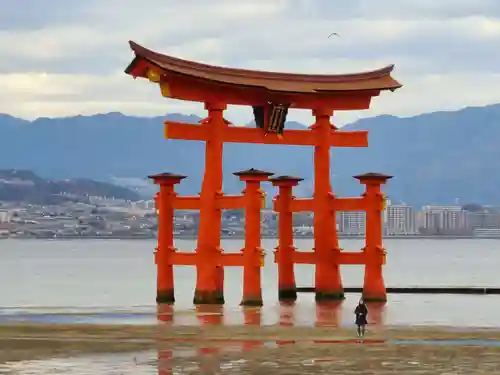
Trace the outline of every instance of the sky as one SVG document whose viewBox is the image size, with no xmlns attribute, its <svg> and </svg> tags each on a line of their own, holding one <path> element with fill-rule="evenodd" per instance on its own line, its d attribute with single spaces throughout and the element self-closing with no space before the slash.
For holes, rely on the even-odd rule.
<svg viewBox="0 0 500 375">
<path fill-rule="evenodd" d="M 133 57 L 127 41 L 133 40 L 151 49 L 182 58 L 211 64 L 242 68 L 301 73 L 328 74 L 368 71 L 395 64 L 393 75 L 404 87 L 394 92 L 385 92 L 373 99 L 370 110 L 337 112 L 334 122 L 341 126 L 359 118 L 385 114 L 408 116 L 439 110 L 451 110 L 500 102 L 500 0 L 194 0 L 150 0 L 146 1 L 108 0 L 0 0 L 0 112 L 27 119 L 113 112 L 142 116 L 153 116 L 176 112 L 201 115 L 205 113 L 202 104 L 162 98 L 158 86 L 144 80 L 134 80 L 123 72 Z M 226 116 L 236 124 L 251 121 L 251 108 L 231 107 Z M 311 113 L 304 110 L 290 111 L 289 119 L 311 123 Z M 327 37 L 332 32 L 340 33 L 340 37 Z"/>
</svg>

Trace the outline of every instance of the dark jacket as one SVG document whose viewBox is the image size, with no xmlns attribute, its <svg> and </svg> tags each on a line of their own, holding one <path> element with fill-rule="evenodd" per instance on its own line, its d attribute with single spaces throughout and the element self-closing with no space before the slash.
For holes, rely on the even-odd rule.
<svg viewBox="0 0 500 375">
<path fill-rule="evenodd" d="M 366 325 L 367 323 L 367 319 L 368 311 L 367 306 L 363 303 L 357 306 L 354 312 L 356 316 L 356 325 Z"/>
</svg>

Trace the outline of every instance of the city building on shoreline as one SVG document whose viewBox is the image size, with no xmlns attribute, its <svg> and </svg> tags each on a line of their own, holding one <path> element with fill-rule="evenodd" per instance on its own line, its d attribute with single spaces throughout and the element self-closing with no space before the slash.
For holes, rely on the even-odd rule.
<svg viewBox="0 0 500 375">
<path fill-rule="evenodd" d="M 414 235 L 418 233 L 416 222 L 416 214 L 412 206 L 404 204 L 393 205 L 390 200 L 388 200 L 384 214 L 384 231 L 386 235 Z"/>
<path fill-rule="evenodd" d="M 462 206 L 432 206 L 428 205 L 423 207 L 421 211 L 417 215 L 418 227 L 423 234 L 433 235 L 444 234 L 466 235 L 470 232 L 469 221 L 469 211 L 464 210 Z"/>
<path fill-rule="evenodd" d="M 155 238 L 157 231 L 157 219 L 153 200 L 145 200 L 136 202 L 92 197 L 88 203 L 66 203 L 58 205 L 46 206 L 7 202 L 0 202 L 0 238 Z M 482 238 L 500 238 L 500 208 L 492 206 L 466 205 L 441 206 L 437 205 L 427 205 L 418 210 L 405 203 L 394 204 L 388 199 L 383 215 L 383 232 L 385 237 L 398 236 L 462 236 Z M 337 230 L 340 236 L 353 237 L 363 237 L 365 233 L 366 218 L 364 212 L 336 212 Z M 174 219 L 175 235 L 179 238 L 196 238 L 199 225 L 199 213 L 194 211 L 176 211 Z M 245 216 L 243 210 L 224 210 L 222 214 L 222 237 L 241 238 L 244 234 L 244 222 Z M 294 236 L 308 238 L 313 236 L 313 213 L 293 213 Z M 276 237 L 278 220 L 276 213 L 270 209 L 263 209 L 262 214 L 262 236 L 267 237 Z"/>
<path fill-rule="evenodd" d="M 337 228 L 338 232 L 347 235 L 364 236 L 365 232 L 366 220 L 366 216 L 364 211 L 347 211 L 343 212 L 337 212 Z"/>
</svg>

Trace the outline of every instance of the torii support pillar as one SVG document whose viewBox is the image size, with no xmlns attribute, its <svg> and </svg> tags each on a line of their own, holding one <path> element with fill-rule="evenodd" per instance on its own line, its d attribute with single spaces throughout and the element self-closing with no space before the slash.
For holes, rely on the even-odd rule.
<svg viewBox="0 0 500 375">
<path fill-rule="evenodd" d="M 246 306 L 263 306 L 261 286 L 261 269 L 263 261 L 264 251 L 261 247 L 261 209 L 263 205 L 265 197 L 263 192 L 260 188 L 260 183 L 268 180 L 273 173 L 253 169 L 233 173 L 245 182 L 246 186 L 244 190 L 245 210 L 245 246 L 243 250 L 244 265 L 243 286 L 243 297 L 241 305 Z"/>
<path fill-rule="evenodd" d="M 147 176 L 160 186 L 160 190 L 155 200 L 158 216 L 158 246 L 155 255 L 155 260 L 157 267 L 157 290 L 156 303 L 175 303 L 174 290 L 174 284 L 173 267 L 170 260 L 171 255 L 175 252 L 173 232 L 174 228 L 173 224 L 174 212 L 173 204 L 176 194 L 174 190 L 174 185 L 180 183 L 184 176 L 168 173 L 159 174 Z"/>
<path fill-rule="evenodd" d="M 274 186 L 279 187 L 279 193 L 275 201 L 276 210 L 278 214 L 278 246 L 276 249 L 276 260 L 278 264 L 278 297 L 279 301 L 287 301 L 291 302 L 297 300 L 296 284 L 294 272 L 294 258 L 295 248 L 293 242 L 293 213 L 291 207 L 293 197 L 292 188 L 298 185 L 302 178 L 289 176 L 280 176 L 270 180 Z"/>
<path fill-rule="evenodd" d="M 364 284 L 363 287 L 363 299 L 368 302 L 383 302 L 387 301 L 387 294 L 383 276 L 382 268 L 386 260 L 386 253 L 382 243 L 383 236 L 382 213 L 385 207 L 385 201 L 383 193 L 381 191 L 381 185 L 386 183 L 392 176 L 376 173 L 368 173 L 363 175 L 353 176 L 366 186 L 366 191 L 363 196 L 366 201 L 366 239 L 364 251 L 366 256 Z"/>
</svg>

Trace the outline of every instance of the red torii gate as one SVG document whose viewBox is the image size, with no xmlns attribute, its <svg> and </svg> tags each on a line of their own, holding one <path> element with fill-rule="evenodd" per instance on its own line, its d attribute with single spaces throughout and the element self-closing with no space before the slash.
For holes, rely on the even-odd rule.
<svg viewBox="0 0 500 375">
<path fill-rule="evenodd" d="M 224 266 L 245 266 L 243 304 L 262 305 L 260 290 L 260 266 L 262 255 L 260 244 L 260 183 L 273 174 L 263 171 L 251 170 L 234 173 L 248 184 L 242 196 L 225 196 L 222 191 L 222 156 L 224 142 L 314 146 L 314 194 L 312 199 L 291 199 L 291 187 L 300 180 L 282 177 L 271 180 L 280 188 L 280 196 L 276 204 L 280 217 L 280 243 L 276 257 L 280 270 L 281 299 L 294 299 L 293 263 L 315 264 L 316 301 L 344 299 L 339 264 L 366 264 L 364 296 L 368 300 L 385 300 L 386 296 L 381 267 L 385 260 L 385 252 L 382 247 L 381 211 L 383 207 L 383 198 L 379 188 L 390 176 L 372 173 L 356 177 L 368 187 L 363 198 L 336 198 L 332 192 L 330 180 L 330 147 L 366 147 L 368 131 L 339 131 L 329 122 L 334 110 L 369 109 L 371 99 L 383 90 L 394 90 L 402 86 L 390 76 L 393 66 L 371 72 L 346 75 L 309 75 L 265 72 L 217 67 L 183 60 L 155 52 L 130 41 L 135 57 L 125 72 L 135 77 L 143 77 L 159 85 L 163 96 L 184 100 L 204 102 L 209 116 L 196 125 L 165 121 L 165 138 L 206 141 L 205 172 L 200 196 L 180 197 L 175 195 L 173 187 L 185 177 L 167 173 L 151 176 L 160 187 L 159 210 L 158 249 L 156 259 L 158 267 L 158 303 L 174 302 L 172 265 L 194 265 L 198 268 L 194 304 L 223 303 Z M 360 253 L 344 253 L 338 246 L 335 212 L 342 210 L 367 210 L 366 248 Z M 196 253 L 180 253 L 173 247 L 173 209 L 189 209 L 200 210 L 200 225 Z M 221 209 L 246 208 L 245 248 L 241 254 L 224 253 L 220 246 Z M 314 252 L 295 252 L 290 235 L 291 227 L 290 218 L 291 212 L 314 211 Z M 253 106 L 257 128 L 235 127 L 224 119 L 223 112 L 229 104 Z M 310 130 L 284 130 L 288 108 L 311 109 L 316 119 Z"/>
</svg>

